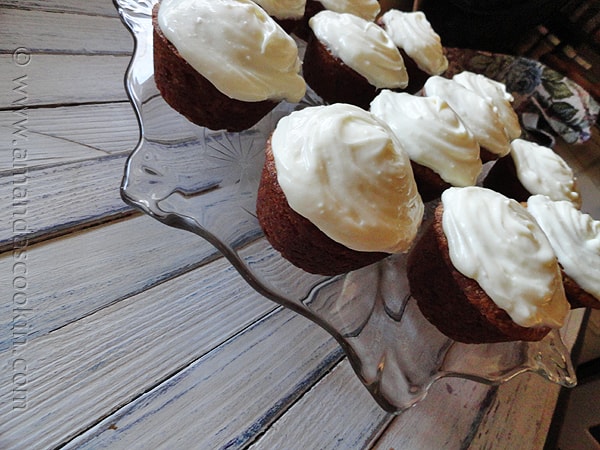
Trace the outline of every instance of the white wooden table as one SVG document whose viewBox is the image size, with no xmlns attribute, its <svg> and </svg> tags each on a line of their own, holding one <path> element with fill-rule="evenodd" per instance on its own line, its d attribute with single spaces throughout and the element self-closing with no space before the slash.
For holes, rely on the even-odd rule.
<svg viewBox="0 0 600 450">
<path fill-rule="evenodd" d="M 169 228 L 127 206 L 118 194 L 126 158 L 138 141 L 138 125 L 122 84 L 134 43 L 110 0 L 0 0 L 0 312 L 0 449 L 91 448 L 184 448 L 327 449 L 542 448 L 560 389 L 536 375 L 522 375 L 498 388 L 460 379 L 445 379 L 437 383 L 423 402 L 399 416 L 388 415 L 377 405 L 355 375 L 335 340 L 308 320 L 282 308 L 253 291 L 210 245 L 185 231 Z M 599 186 L 585 177 L 599 168 L 598 150 L 578 153 L 573 160 L 586 188 L 598 192 Z M 571 346 L 581 324 L 581 312 L 571 317 L 567 342 Z M 595 155 L 591 162 L 580 156 Z"/>
</svg>

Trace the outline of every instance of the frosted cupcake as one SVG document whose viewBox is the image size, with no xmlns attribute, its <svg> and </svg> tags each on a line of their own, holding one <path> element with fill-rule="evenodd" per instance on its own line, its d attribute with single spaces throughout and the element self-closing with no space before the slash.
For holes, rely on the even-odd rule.
<svg viewBox="0 0 600 450">
<path fill-rule="evenodd" d="M 279 121 L 266 148 L 266 159 L 258 191 L 257 215 L 262 228 L 273 247 L 292 263 L 308 272 L 331 275 L 347 272 L 375 262 L 393 253 L 404 252 L 410 248 L 421 222 L 424 208 L 414 180 L 409 159 L 391 130 L 367 111 L 352 105 L 338 103 L 333 105 L 312 107 L 297 111 Z"/>
<path fill-rule="evenodd" d="M 440 76 L 432 76 L 426 82 L 423 88 L 423 95 L 428 96 L 437 96 L 446 101 L 476 138 L 480 146 L 482 162 L 486 162 L 507 155 L 510 151 L 510 144 L 511 140 L 508 135 L 496 108 L 484 97 L 453 80 L 447 79 Z"/>
<path fill-rule="evenodd" d="M 571 201 L 553 201 L 544 195 L 536 195 L 529 198 L 527 205 L 527 209 L 534 217 L 548 238 L 556 254 L 563 273 L 563 279 L 566 295 L 573 308 L 582 307 L 588 307 L 600 309 L 600 221 L 594 220 L 590 215 L 582 213 Z"/>
<path fill-rule="evenodd" d="M 519 340 L 530 341 L 540 340 L 552 330 L 561 327 L 570 308 L 565 296 L 560 268 L 553 250 L 546 236 L 532 215 L 519 203 L 491 190 L 479 187 L 453 188 L 444 191 L 433 222 L 411 251 L 408 259 L 407 270 L 411 292 L 424 316 L 442 332 L 452 339 L 467 343 L 483 343 Z"/>
<path fill-rule="evenodd" d="M 464 125 L 458 116 L 445 101 L 438 97 L 424 97 L 384 90 L 371 103 L 370 110 L 375 116 L 388 124 L 410 157 L 416 182 L 423 201 L 429 201 L 439 197 L 444 190 L 451 186 L 469 186 L 475 184 L 482 168 L 479 145 L 472 134 Z"/>
<path fill-rule="evenodd" d="M 453 80 L 468 89 L 480 95 L 494 106 L 510 140 L 519 138 L 522 132 L 518 116 L 512 106 L 514 98 L 511 94 L 507 92 L 505 84 L 491 79 L 481 74 L 477 74 L 468 71 L 464 71 L 453 76 Z"/>
<path fill-rule="evenodd" d="M 305 14 L 301 25 L 296 28 L 296 34 L 304 40 L 308 40 L 309 32 L 309 20 L 315 15 L 321 11 L 328 10 L 339 13 L 346 13 L 355 15 L 369 21 L 374 21 L 379 14 L 381 10 L 379 2 L 375 0 L 307 0 L 306 5 Z"/>
<path fill-rule="evenodd" d="M 301 22 L 305 15 L 306 4 L 306 0 L 253 0 L 262 8 L 287 32 L 292 33 Z"/>
<path fill-rule="evenodd" d="M 378 26 L 357 16 L 345 13 L 341 14 L 326 10 L 310 18 L 311 35 L 308 42 L 304 59 L 304 77 L 311 88 L 328 103 L 349 103 L 368 109 L 369 104 L 381 89 L 404 89 L 408 83 L 408 75 L 399 51 L 385 32 Z"/>
<path fill-rule="evenodd" d="M 154 79 L 161 94 L 167 103 L 194 123 L 212 129 L 225 129 L 236 132 L 251 127 L 283 100 L 297 102 L 305 95 L 306 85 L 299 72 L 301 66 L 295 41 L 261 8 L 250 0 L 164 0 L 153 9 L 154 49 Z M 240 23 L 244 23 L 244 32 L 240 33 Z"/>
<path fill-rule="evenodd" d="M 526 202 L 530 195 L 540 194 L 548 197 L 553 200 L 564 200 L 573 203 L 578 209 L 581 205 L 581 197 L 577 185 L 577 180 L 573 172 L 564 159 L 551 149 L 533 142 L 517 139 L 511 143 L 511 152 L 506 156 L 496 161 L 483 182 L 484 186 L 502 193 L 507 196 L 521 202 Z"/>
<path fill-rule="evenodd" d="M 442 75 L 448 67 L 448 61 L 444 53 L 440 37 L 433 29 L 422 11 L 406 12 L 393 9 L 383 14 L 377 21 L 385 30 L 400 51 L 406 66 L 410 82 L 405 90 L 410 93 L 415 93 L 421 89 L 427 79 L 433 75 Z"/>
</svg>

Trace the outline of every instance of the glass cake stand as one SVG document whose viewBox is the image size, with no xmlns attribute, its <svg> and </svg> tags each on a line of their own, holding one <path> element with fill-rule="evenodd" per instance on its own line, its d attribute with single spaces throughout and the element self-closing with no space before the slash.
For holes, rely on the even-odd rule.
<svg viewBox="0 0 600 450">
<path fill-rule="evenodd" d="M 551 382 L 573 387 L 576 381 L 570 357 L 558 331 L 553 331 L 542 341 L 533 343 L 519 342 L 473 345 L 458 343 L 444 336 L 422 316 L 410 294 L 405 273 L 406 255 L 394 255 L 376 264 L 341 276 L 327 277 L 308 274 L 287 262 L 266 241 L 255 215 L 256 193 L 263 162 L 264 143 L 279 119 L 293 110 L 322 102 L 312 91 L 298 104 L 282 103 L 253 128 L 239 133 L 211 130 L 194 125 L 170 108 L 162 99 L 154 83 L 153 73 L 151 10 L 155 0 L 114 0 L 121 17 L 135 38 L 135 51 L 125 77 L 126 88 L 139 120 L 141 135 L 137 146 L 128 159 L 121 188 L 123 199 L 150 216 L 170 226 L 184 229 L 208 241 L 221 252 L 251 286 L 267 298 L 308 318 L 331 334 L 341 345 L 357 375 L 381 407 L 392 413 L 399 413 L 421 400 L 436 381 L 444 377 L 460 377 L 492 385 L 501 384 L 524 372 L 535 372 Z M 425 222 L 429 219 L 434 205 L 427 205 Z"/>
</svg>

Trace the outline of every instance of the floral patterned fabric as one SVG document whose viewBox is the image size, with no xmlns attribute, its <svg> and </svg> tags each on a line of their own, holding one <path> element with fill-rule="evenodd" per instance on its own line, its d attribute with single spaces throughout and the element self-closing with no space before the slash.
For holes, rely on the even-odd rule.
<svg viewBox="0 0 600 450">
<path fill-rule="evenodd" d="M 597 120 L 600 109 L 600 104 L 583 88 L 563 75 L 539 62 L 526 58 L 480 51 L 451 48 L 445 48 L 450 65 L 444 76 L 451 77 L 455 74 L 465 70 L 481 74 L 505 84 L 508 91 L 515 97 L 514 108 L 521 117 L 525 114 L 538 114 L 553 131 L 569 143 L 582 143 L 590 138 L 591 128 Z"/>
</svg>

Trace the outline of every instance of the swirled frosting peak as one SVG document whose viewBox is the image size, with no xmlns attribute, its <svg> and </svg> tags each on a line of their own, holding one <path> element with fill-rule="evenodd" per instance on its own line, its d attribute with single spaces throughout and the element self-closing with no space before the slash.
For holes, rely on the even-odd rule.
<svg viewBox="0 0 600 450">
<path fill-rule="evenodd" d="M 296 103 L 305 95 L 306 85 L 299 72 L 301 65 L 296 44 L 292 38 L 261 8 L 250 0 L 162 0 L 158 13 L 158 21 L 161 31 L 190 65 L 211 82 L 219 91 L 234 99 L 251 102 L 270 99 L 276 101 L 285 99 Z"/>
<path fill-rule="evenodd" d="M 524 327 L 545 326 L 560 328 L 570 308 L 565 296 L 560 269 L 554 252 L 546 236 L 531 214 L 517 202 L 489 189 L 477 187 L 449 188 L 442 195 L 443 211 L 442 226 L 448 241 L 450 259 L 455 268 L 465 276 L 476 281 L 498 307 L 506 311 L 514 322 Z"/>
<path fill-rule="evenodd" d="M 522 185 L 532 194 L 543 194 L 554 200 L 567 200 L 579 207 L 581 206 L 581 197 L 576 185 L 576 179 L 572 170 L 564 160 L 555 152 L 551 149 L 532 142 L 516 138 L 511 144 L 512 149 L 511 156 L 514 162 L 518 178 Z"/>
<path fill-rule="evenodd" d="M 535 218 L 546 234 L 557 256 L 558 260 L 566 274 L 578 283 L 580 287 L 600 301 L 600 221 L 595 220 L 589 215 L 576 208 L 570 201 L 553 201 L 544 195 L 534 195 L 527 200 L 527 208 Z"/>
<path fill-rule="evenodd" d="M 340 13 L 347 13 L 355 15 L 369 21 L 374 21 L 381 9 L 378 1 L 374 0 L 317 0 L 322 4 L 325 9 Z"/>
<path fill-rule="evenodd" d="M 483 75 L 467 71 L 464 71 L 453 76 L 453 80 L 457 82 L 466 88 L 475 92 L 488 100 L 496 110 L 504 127 L 510 139 L 515 139 L 520 137 L 522 132 L 518 117 L 511 104 L 514 100 L 513 96 L 507 92 L 505 84 L 491 79 Z"/>
<path fill-rule="evenodd" d="M 397 46 L 405 51 L 408 56 L 414 60 L 419 68 L 430 75 L 440 75 L 448 68 L 448 61 L 443 52 L 440 36 L 434 30 L 423 12 L 419 11 L 411 12 L 404 12 L 396 9 L 392 9 L 383 14 L 381 21 L 386 31 L 392 40 Z"/>
<path fill-rule="evenodd" d="M 455 81 L 438 76 L 432 76 L 426 82 L 423 89 L 426 96 L 435 95 L 447 101 L 451 108 L 456 112 L 478 141 L 481 147 L 498 156 L 504 156 L 510 152 L 510 139 L 496 110 L 490 102 L 477 93 L 466 88 Z"/>
<path fill-rule="evenodd" d="M 327 10 L 318 13 L 309 20 L 309 25 L 320 42 L 336 57 L 340 59 L 348 66 L 367 79 L 369 83 L 377 88 L 405 88 L 408 83 L 408 74 L 403 60 L 398 49 L 383 29 L 374 23 L 349 13 L 338 13 Z"/>
<path fill-rule="evenodd" d="M 361 251 L 402 252 L 408 249 L 415 237 L 422 219 L 424 207 L 416 186 L 409 159 L 389 128 L 363 109 L 350 105 L 337 103 L 327 106 L 318 106 L 296 111 L 280 120 L 272 136 L 271 144 L 279 183 L 291 208 L 309 220 L 329 237 L 351 249 Z"/>
<path fill-rule="evenodd" d="M 445 101 L 438 97 L 424 97 L 384 90 L 371 103 L 370 109 L 373 114 L 389 125 L 408 154 L 411 160 L 434 171 L 445 181 L 455 186 L 463 186 L 474 185 L 482 168 L 479 145 L 472 134 L 463 124 L 456 114 Z"/>
</svg>

